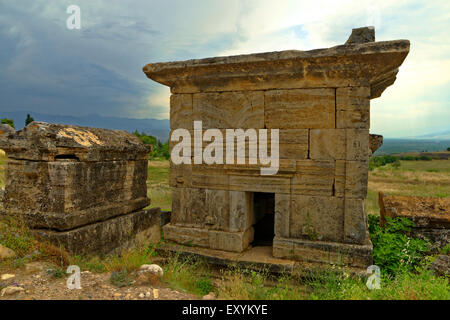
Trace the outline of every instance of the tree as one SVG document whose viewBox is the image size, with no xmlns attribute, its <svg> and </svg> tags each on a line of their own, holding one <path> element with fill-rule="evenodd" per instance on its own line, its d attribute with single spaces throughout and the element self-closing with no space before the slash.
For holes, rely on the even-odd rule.
<svg viewBox="0 0 450 320">
<path fill-rule="evenodd" d="M 10 125 L 13 128 L 15 128 L 13 119 L 3 118 L 2 120 L 1 118 L 1 123 L 4 124 Z"/>
<path fill-rule="evenodd" d="M 26 126 L 35 120 L 34 119 L 34 118 L 29 115 L 31 114 L 27 114 L 27 117 L 25 121 L 25 126 Z"/>
<path fill-rule="evenodd" d="M 450 147 L 449 148 L 448 146 L 447 151 L 450 151 Z"/>
</svg>

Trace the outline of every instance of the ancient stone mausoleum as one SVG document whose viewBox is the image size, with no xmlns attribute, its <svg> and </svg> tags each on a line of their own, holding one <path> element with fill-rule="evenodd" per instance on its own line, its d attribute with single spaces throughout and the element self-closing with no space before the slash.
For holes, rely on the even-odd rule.
<svg viewBox="0 0 450 320">
<path fill-rule="evenodd" d="M 20 131 L 15 131 L 4 124 L 0 129 L 0 148 L 5 150 L 8 159 L 6 163 L 6 184 L 3 202 L 5 213 L 14 216 L 22 216 L 28 225 L 38 237 L 64 247 L 74 253 L 106 253 L 133 245 L 137 242 L 156 242 L 160 240 L 160 209 L 142 210 L 150 204 L 146 186 L 149 146 L 143 144 L 139 138 L 124 131 L 112 130 L 33 122 Z"/>
<path fill-rule="evenodd" d="M 170 183 L 173 188 L 172 219 L 164 228 L 164 238 L 178 243 L 225 251 L 242 252 L 254 246 L 272 246 L 275 257 L 314 263 L 337 263 L 364 269 L 372 263 L 372 245 L 368 236 L 367 221 L 364 204 L 367 195 L 369 150 L 370 100 L 379 97 L 386 88 L 394 83 L 398 69 L 409 52 L 409 40 L 375 42 L 374 28 L 355 29 L 346 44 L 326 49 L 307 51 L 287 51 L 152 64 L 147 65 L 142 69 L 149 78 L 171 87 L 170 118 L 171 129 L 184 128 L 192 131 L 194 120 L 202 121 L 203 129 L 216 128 L 221 130 L 238 128 L 279 129 L 280 168 L 276 175 L 266 176 L 260 175 L 260 165 L 171 165 Z M 379 146 L 380 136 L 371 144 Z"/>
</svg>

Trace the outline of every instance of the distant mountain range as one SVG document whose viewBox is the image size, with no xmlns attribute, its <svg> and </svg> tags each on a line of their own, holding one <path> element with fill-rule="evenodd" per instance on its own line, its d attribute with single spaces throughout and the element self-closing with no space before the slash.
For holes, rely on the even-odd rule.
<svg viewBox="0 0 450 320">
<path fill-rule="evenodd" d="M 437 132 L 419 136 L 412 138 L 419 139 L 425 139 L 444 140 L 450 140 L 450 130 L 444 130 L 446 131 Z"/>
<path fill-rule="evenodd" d="M 385 138 L 382 145 L 375 153 L 375 155 L 382 155 L 398 153 L 419 152 L 434 152 L 443 151 L 450 147 L 450 139 L 427 139 L 423 138 L 409 139 L 395 139 Z"/>
<path fill-rule="evenodd" d="M 0 118 L 11 118 L 14 120 L 16 131 L 24 127 L 27 114 L 29 114 L 37 121 L 41 121 L 51 123 L 67 124 L 100 128 L 123 130 L 130 132 L 139 131 L 156 137 L 163 142 L 169 140 L 170 128 L 169 120 L 145 119 L 138 119 L 114 117 L 106 117 L 95 114 L 77 117 L 75 116 L 51 115 L 25 111 L 5 112 L 0 112 Z"/>
</svg>

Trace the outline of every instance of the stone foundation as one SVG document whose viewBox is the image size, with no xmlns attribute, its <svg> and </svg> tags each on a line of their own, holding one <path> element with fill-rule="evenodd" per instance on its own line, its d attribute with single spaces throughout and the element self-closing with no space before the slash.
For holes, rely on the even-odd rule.
<svg viewBox="0 0 450 320">
<path fill-rule="evenodd" d="M 274 257 L 283 258 L 309 263 L 342 265 L 363 269 L 373 264 L 372 253 L 372 244 L 369 240 L 365 245 L 346 244 L 333 242 L 314 241 L 298 239 L 274 237 L 273 252 Z"/>
<path fill-rule="evenodd" d="M 104 221 L 91 224 L 78 228 L 61 232 L 43 229 L 34 229 L 33 233 L 40 239 L 68 249 L 72 254 L 104 254 L 135 246 L 152 243 L 156 243 L 160 241 L 160 225 L 161 213 L 159 208 L 152 209 L 134 212 Z"/>
</svg>

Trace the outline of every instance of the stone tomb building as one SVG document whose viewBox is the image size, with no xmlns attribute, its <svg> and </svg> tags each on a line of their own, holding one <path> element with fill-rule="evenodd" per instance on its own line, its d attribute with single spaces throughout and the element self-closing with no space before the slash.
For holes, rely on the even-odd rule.
<svg viewBox="0 0 450 320">
<path fill-rule="evenodd" d="M 260 165 L 184 165 L 171 164 L 170 183 L 173 188 L 172 219 L 163 229 L 165 239 L 192 246 L 240 253 L 255 246 L 273 246 L 272 256 L 310 263 L 341 264 L 364 269 L 372 263 L 372 245 L 368 235 L 367 220 L 364 204 L 367 195 L 369 150 L 370 145 L 380 146 L 380 136 L 370 144 L 370 100 L 379 97 L 386 88 L 394 83 L 398 69 L 408 54 L 410 43 L 406 40 L 375 42 L 373 28 L 355 29 L 346 44 L 326 49 L 307 51 L 286 51 L 163 63 L 148 64 L 142 69 L 150 79 L 171 87 L 170 120 L 171 129 L 184 128 L 193 131 L 193 121 L 202 121 L 203 129 L 216 128 L 221 130 L 238 128 L 279 129 L 280 168 L 277 174 L 269 176 L 260 175 Z"/>
<path fill-rule="evenodd" d="M 145 145 L 136 136 L 122 131 L 33 122 L 20 131 L 15 131 L 7 125 L 0 126 L 0 148 L 5 150 L 8 159 L 6 163 L 6 183 L 3 204 L 5 213 L 12 216 L 22 216 L 27 224 L 38 237 L 64 247 L 72 253 L 106 253 L 142 242 L 156 242 L 160 240 L 160 208 L 144 210 L 150 203 L 146 186 L 149 146 Z"/>
</svg>

